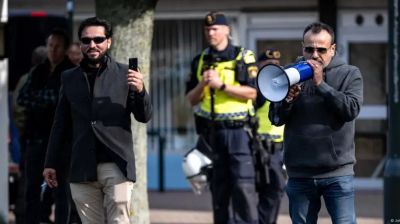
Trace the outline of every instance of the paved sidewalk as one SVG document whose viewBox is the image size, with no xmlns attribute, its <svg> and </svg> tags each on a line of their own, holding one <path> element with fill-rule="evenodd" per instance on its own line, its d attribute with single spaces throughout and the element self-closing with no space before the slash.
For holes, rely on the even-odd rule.
<svg viewBox="0 0 400 224">
<path fill-rule="evenodd" d="M 150 212 L 151 224 L 212 224 L 211 199 L 209 192 L 199 196 L 198 196 L 189 191 L 168 191 L 163 193 L 157 192 L 149 192 Z M 356 208 L 357 222 L 363 224 L 379 224 L 383 223 L 383 194 L 382 190 L 357 190 L 355 195 L 356 197 Z M 286 195 L 283 199 L 279 217 L 278 220 L 278 224 L 291 224 L 288 212 L 288 203 Z M 325 207 L 322 207 L 318 224 L 330 224 L 331 222 Z"/>
<path fill-rule="evenodd" d="M 211 197 L 209 193 L 205 193 L 199 196 L 189 191 L 169 191 L 161 193 L 154 191 L 149 191 L 150 214 L 151 224 L 212 224 Z M 379 224 L 383 223 L 383 190 L 357 190 L 355 195 L 356 197 L 356 206 L 357 222 L 361 224 Z M 278 220 L 278 224 L 291 224 L 288 212 L 288 201 L 286 196 L 284 196 L 282 203 Z M 322 207 L 318 224 L 330 224 L 331 222 L 325 207 Z M 12 213 L 10 213 L 9 223 L 14 223 L 15 219 Z"/>
</svg>

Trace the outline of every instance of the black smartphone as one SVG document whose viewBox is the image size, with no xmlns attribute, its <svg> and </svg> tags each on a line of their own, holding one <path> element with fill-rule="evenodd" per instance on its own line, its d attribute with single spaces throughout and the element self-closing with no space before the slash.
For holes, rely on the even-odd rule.
<svg viewBox="0 0 400 224">
<path fill-rule="evenodd" d="M 129 69 L 136 71 L 138 71 L 138 59 L 136 58 L 129 58 Z"/>
</svg>

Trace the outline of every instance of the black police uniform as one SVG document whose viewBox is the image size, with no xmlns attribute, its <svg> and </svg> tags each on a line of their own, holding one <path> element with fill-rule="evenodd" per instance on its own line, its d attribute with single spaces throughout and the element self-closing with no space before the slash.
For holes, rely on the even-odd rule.
<svg viewBox="0 0 400 224">
<path fill-rule="evenodd" d="M 250 141 L 249 136 L 244 129 L 245 121 L 225 122 L 210 121 L 209 119 L 196 117 L 202 121 L 196 123 L 196 129 L 208 129 L 206 130 L 199 130 L 201 133 L 210 144 L 213 150 L 212 156 L 213 168 L 211 174 L 210 186 L 212 195 L 213 207 L 214 223 L 218 224 L 223 223 L 251 223 L 258 224 L 257 200 L 257 194 L 255 190 L 255 173 L 251 150 L 249 144 Z M 211 54 L 220 61 L 229 61 L 234 60 L 240 52 L 240 48 L 229 44 L 227 48 L 220 52 L 210 49 L 208 53 Z M 191 76 L 187 84 L 186 94 L 198 84 L 197 71 L 200 56 L 198 56 L 192 61 Z M 251 79 L 240 84 L 244 85 L 254 86 L 254 80 Z M 200 123 L 202 127 L 198 127 Z"/>
<path fill-rule="evenodd" d="M 282 142 L 276 142 L 272 140 L 278 136 L 273 136 L 273 134 L 259 133 L 263 138 L 263 144 L 265 149 L 268 150 L 268 158 L 269 162 L 266 164 L 264 169 L 268 171 L 269 182 L 265 178 L 259 183 L 257 187 L 259 198 L 258 210 L 259 220 L 259 224 L 276 224 L 279 212 L 282 197 L 284 193 L 284 189 L 286 185 L 286 179 L 285 172 L 283 168 Z M 257 109 L 261 107 L 266 103 L 266 100 L 259 92 L 255 104 L 255 108 Z M 261 113 L 257 116 L 266 116 L 268 120 L 268 114 Z M 260 123 L 260 126 L 266 124 Z"/>
</svg>

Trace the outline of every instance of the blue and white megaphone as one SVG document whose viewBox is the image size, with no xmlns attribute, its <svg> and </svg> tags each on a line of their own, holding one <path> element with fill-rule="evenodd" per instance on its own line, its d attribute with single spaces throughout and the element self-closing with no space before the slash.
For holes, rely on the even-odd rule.
<svg viewBox="0 0 400 224">
<path fill-rule="evenodd" d="M 312 78 L 313 74 L 313 70 L 311 66 L 305 61 L 301 61 L 301 62 L 289 67 L 284 69 L 279 66 L 274 64 L 270 64 L 266 65 L 259 70 L 257 78 L 257 85 L 259 90 L 264 97 L 269 101 L 274 102 L 278 102 L 284 100 L 288 94 L 290 86 L 295 84 Z"/>
</svg>

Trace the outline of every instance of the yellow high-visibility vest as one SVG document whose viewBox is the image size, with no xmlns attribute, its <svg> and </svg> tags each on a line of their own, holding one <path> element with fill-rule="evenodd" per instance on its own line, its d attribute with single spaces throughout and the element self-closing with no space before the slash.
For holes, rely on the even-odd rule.
<svg viewBox="0 0 400 224">
<path fill-rule="evenodd" d="M 250 114 L 254 114 L 254 108 L 251 99 L 247 99 L 249 100 L 235 98 L 230 96 L 223 91 L 215 90 L 214 106 L 215 120 L 240 120 L 246 118 Z M 229 85 L 240 86 L 240 83 L 235 80 L 235 73 L 236 61 L 243 59 L 246 64 L 255 63 L 255 58 L 253 52 L 241 48 L 240 52 L 234 60 L 218 62 L 213 65 L 213 69 L 216 70 L 221 80 L 224 84 Z M 211 119 L 211 99 L 210 88 L 206 87 L 204 90 L 204 97 L 201 102 L 199 107 L 195 108 L 195 114 L 206 118 Z M 208 49 L 205 49 L 202 53 L 199 60 L 197 71 L 197 79 L 200 81 L 202 78 L 202 69 L 204 62 L 204 55 L 207 53 Z"/>
<path fill-rule="evenodd" d="M 266 101 L 263 106 L 257 109 L 256 114 L 256 115 L 259 119 L 259 124 L 258 133 L 261 134 L 266 134 L 273 138 L 273 142 L 282 142 L 283 140 L 284 125 L 278 127 L 271 124 L 271 123 L 268 117 L 269 108 L 270 102 Z"/>
</svg>

